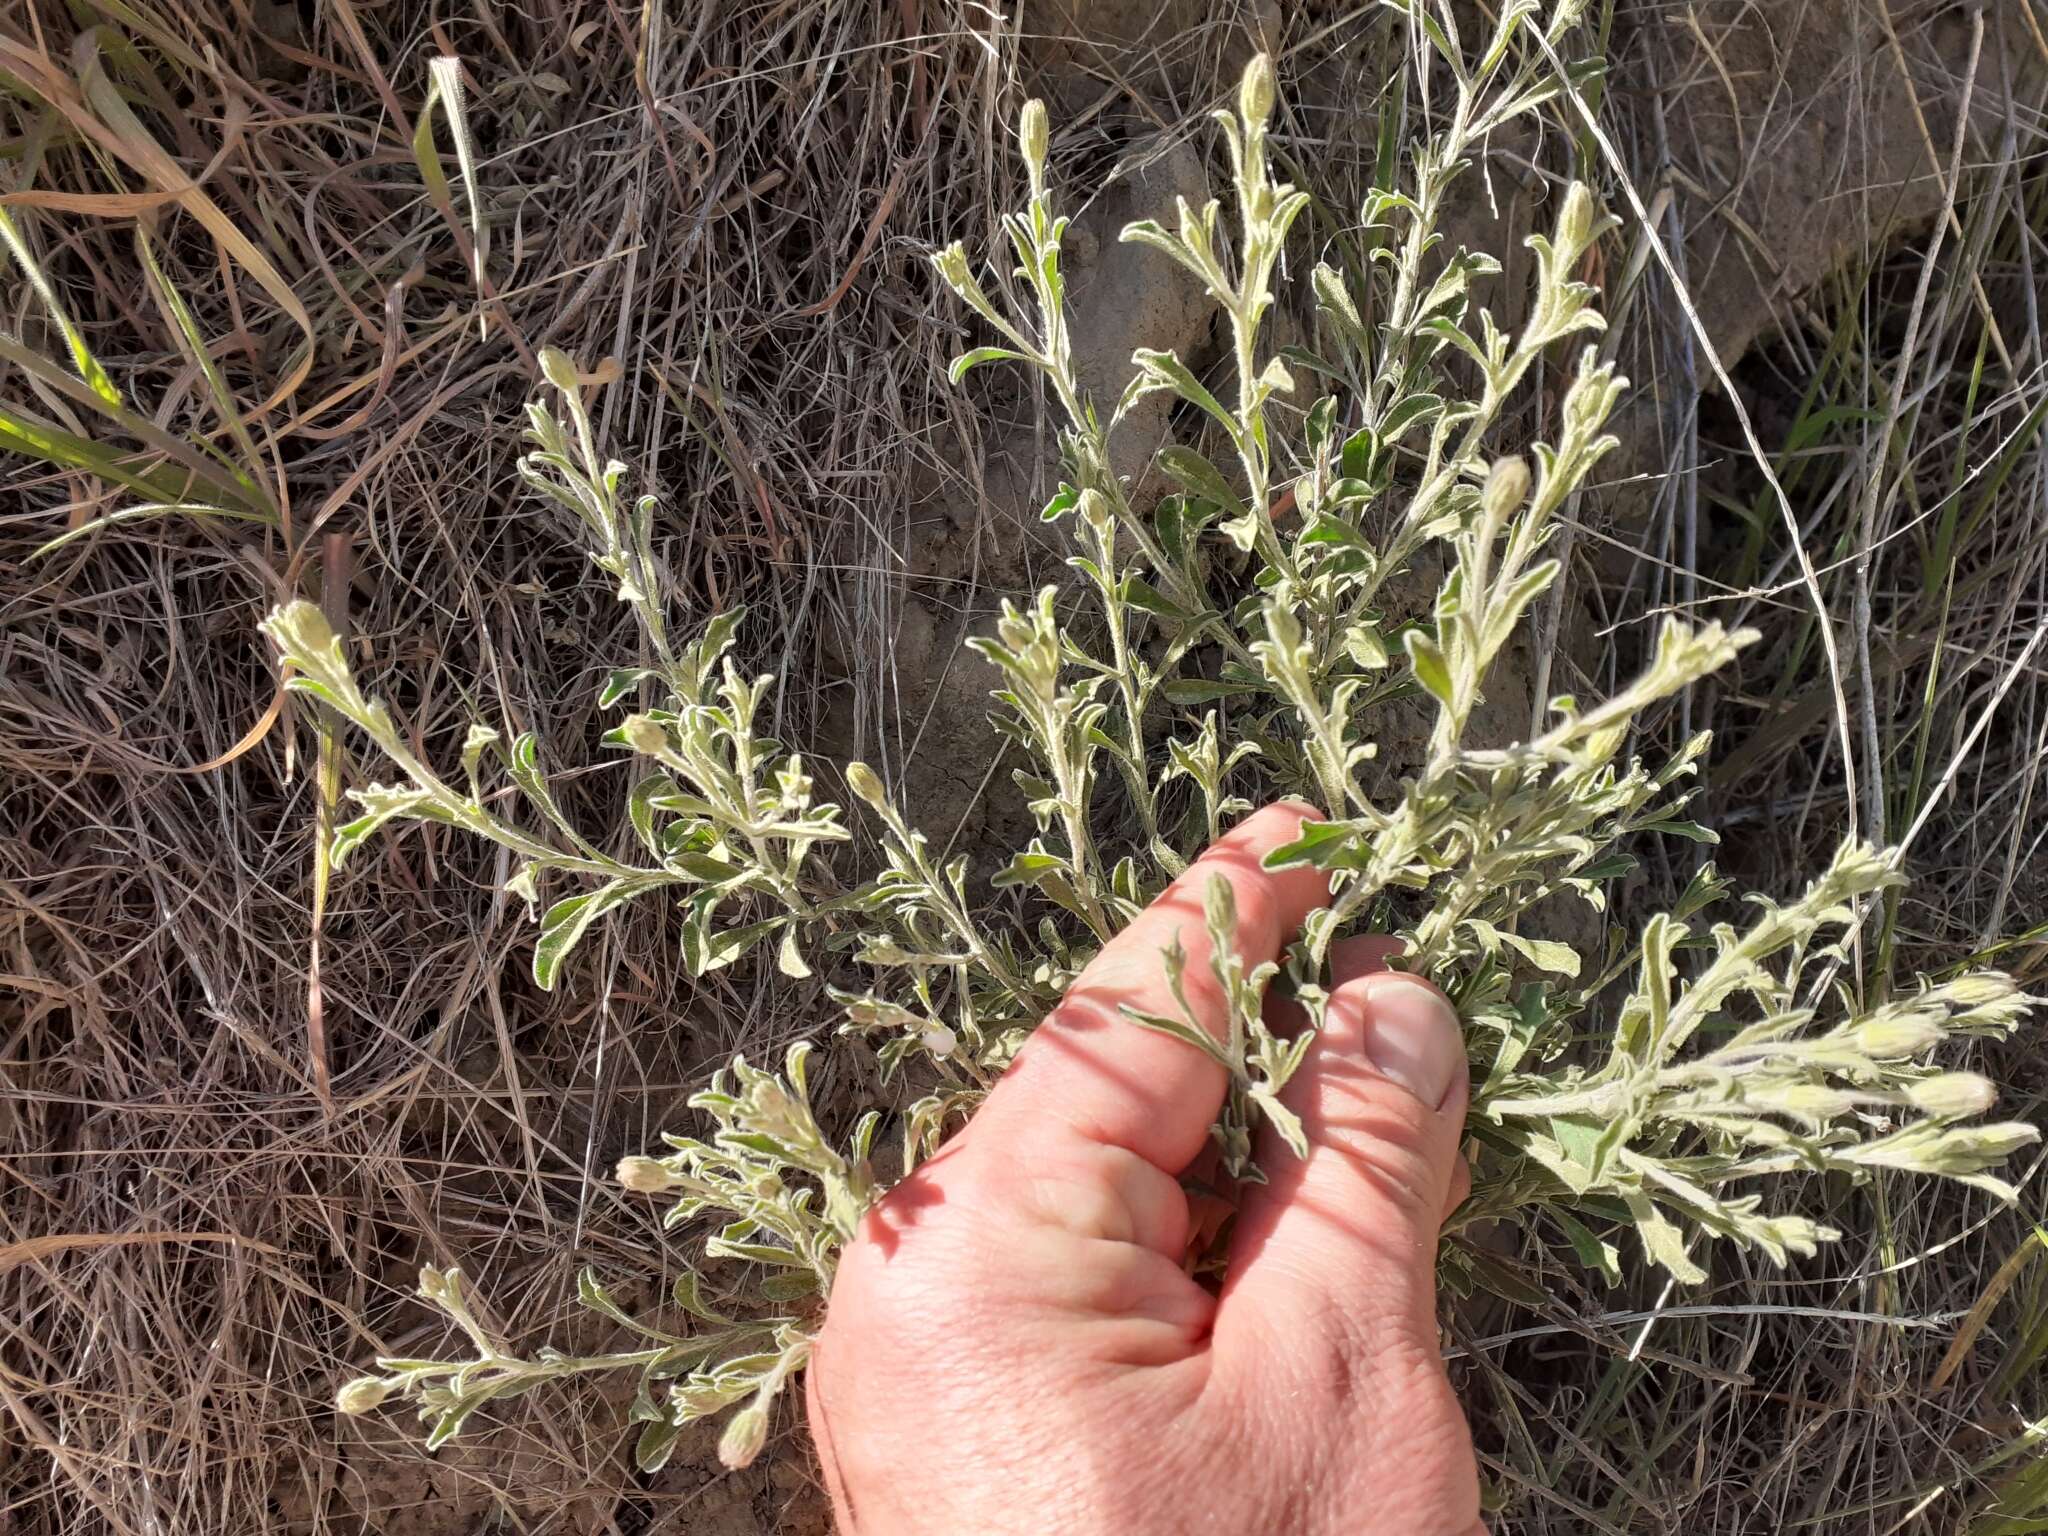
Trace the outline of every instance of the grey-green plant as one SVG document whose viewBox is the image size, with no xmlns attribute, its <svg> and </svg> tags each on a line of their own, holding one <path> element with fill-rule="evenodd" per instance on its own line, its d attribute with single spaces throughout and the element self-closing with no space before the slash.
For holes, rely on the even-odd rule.
<svg viewBox="0 0 2048 1536">
<path fill-rule="evenodd" d="M 1221 1039 L 1184 1017 L 1131 1015 L 1218 1059 L 1232 1085 L 1215 1133 L 1228 1172 L 1257 1179 L 1253 1134 L 1263 1120 L 1298 1154 L 1303 1132 L 1278 1097 L 1311 1036 L 1274 1033 L 1262 1005 L 1277 985 L 1318 1025 L 1329 944 L 1366 921 L 1400 913 L 1405 960 L 1455 999 L 1473 1058 L 1474 1192 L 1450 1223 L 1520 1222 L 1616 1281 L 1623 1229 L 1676 1281 L 1701 1281 L 1708 1242 L 1721 1237 L 1782 1262 L 1839 1234 L 1767 1197 L 1769 1174 L 1935 1173 L 2008 1194 L 1991 1170 L 2035 1130 L 1977 1122 L 1994 1097 L 1984 1078 L 1932 1064 L 1953 1038 L 2010 1033 L 2029 1002 L 2006 977 L 1982 971 L 1857 997 L 1839 983 L 1864 903 L 1902 880 L 1895 856 L 1851 843 L 1797 898 L 1708 923 L 1728 884 L 1707 864 L 1671 908 L 1594 955 L 1540 934 L 1543 902 L 1570 896 L 1602 910 L 1631 838 L 1711 835 L 1681 818 L 1706 736 L 1653 763 L 1623 753 L 1645 712 L 1732 660 L 1754 635 L 1666 619 L 1635 678 L 1599 704 L 1552 699 L 1547 727 L 1505 747 L 1468 740 L 1496 661 L 1560 570 L 1546 546 L 1561 509 L 1613 443 L 1604 428 L 1625 383 L 1584 339 L 1603 325 L 1577 272 L 1610 224 L 1586 186 L 1565 187 L 1535 254 L 1525 321 L 1510 334 L 1474 298 L 1495 261 L 1442 243 L 1444 197 L 1483 140 L 1578 83 L 1548 64 L 1570 53 L 1582 0 L 1508 3 L 1468 55 L 1449 3 L 1404 8 L 1451 98 L 1410 153 L 1407 182 L 1375 190 L 1359 214 L 1369 258 L 1352 272 L 1316 264 L 1317 352 L 1271 353 L 1262 327 L 1305 195 L 1274 177 L 1272 63 L 1256 58 L 1220 125 L 1232 194 L 1123 231 L 1196 275 L 1221 312 L 1232 345 L 1213 383 L 1170 352 L 1140 351 L 1120 401 L 1091 400 L 1073 362 L 1043 106 L 1026 104 L 1018 128 L 1029 202 L 1003 221 L 1022 307 L 999 303 L 959 244 L 936 254 L 936 272 L 996 337 L 957 359 L 954 376 L 1000 361 L 1037 371 L 1061 409 L 1065 480 L 1043 514 L 1072 533 L 1074 579 L 1004 613 L 978 648 L 1001 672 L 997 715 L 1038 833 L 991 877 L 1015 899 L 976 903 L 965 859 L 939 857 L 870 767 L 844 765 L 880 857 L 854 868 L 848 823 L 797 757 L 760 733 L 766 679 L 732 661 L 738 613 L 716 617 L 685 644 L 672 634 L 651 498 L 626 496 L 627 467 L 601 453 L 574 365 L 550 352 L 522 476 L 577 519 L 595 567 L 639 620 L 647 663 L 611 674 L 600 703 L 630 710 L 603 739 L 631 764 L 629 860 L 577 830 L 551 797 L 534 740 L 472 724 L 454 783 L 419 757 L 386 708 L 365 694 L 317 606 L 292 602 L 265 622 L 291 681 L 366 736 L 398 778 L 352 792 L 362 812 L 334 837 L 336 867 L 387 822 L 436 821 L 499 843 L 519 861 L 511 888 L 541 910 L 532 973 L 544 989 L 604 912 L 655 892 L 680 905 L 680 955 L 695 974 L 742 962 L 829 977 L 844 1050 L 873 1046 L 887 1092 L 837 1144 L 812 1110 L 806 1041 L 773 1073 L 738 1059 L 692 1102 L 709 1129 L 619 1166 L 626 1188 L 668 1200 L 668 1223 L 719 1222 L 674 1293 L 690 1329 L 672 1334 L 630 1317 L 588 1273 L 581 1299 L 641 1342 L 602 1356 L 516 1355 L 475 1320 L 458 1271 L 425 1270 L 420 1289 L 467 1336 L 473 1359 L 382 1361 L 339 1393 L 345 1411 L 411 1400 L 440 1444 L 482 1404 L 593 1368 L 638 1369 L 639 1463 L 659 1466 L 685 1423 L 740 1402 L 720 1449 L 737 1466 L 761 1448 L 771 1402 L 805 1362 L 838 1252 L 884 1187 L 869 1150 L 891 1122 L 907 1174 L 976 1104 L 1079 969 L 1249 803 L 1286 791 L 1327 813 L 1272 859 L 1326 870 L 1333 894 L 1278 965 L 1243 965 L 1227 887 L 1206 892 L 1215 978 L 1231 1010 Z M 1114 468 L 1112 444 L 1134 400 L 1161 390 L 1193 410 L 1219 455 L 1176 443 L 1156 455 L 1175 491 L 1148 507 Z M 1423 763 L 1390 793 L 1370 790 L 1373 708 L 1405 694 L 1434 710 Z M 1564 375 L 1552 440 L 1498 455 L 1503 417 L 1540 362 Z M 1388 588 L 1431 546 L 1445 566 L 1428 622 L 1387 619 Z M 1161 957 L 1177 994 L 1186 955 Z"/>
</svg>

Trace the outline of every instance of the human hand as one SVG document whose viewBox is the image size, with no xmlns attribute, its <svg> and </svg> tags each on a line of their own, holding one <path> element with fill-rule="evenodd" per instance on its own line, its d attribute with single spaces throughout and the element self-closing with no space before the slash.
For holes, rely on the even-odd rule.
<svg viewBox="0 0 2048 1536">
<path fill-rule="evenodd" d="M 879 1203 L 842 1257 L 808 1376 L 808 1411 L 841 1527 L 850 1536 L 1027 1532 L 1482 1536 L 1472 1440 L 1441 1363 L 1435 1323 L 1434 1257 L 1440 1222 L 1468 1186 L 1458 1150 L 1468 1088 L 1461 1035 L 1452 1009 L 1428 983 L 1382 968 L 1396 946 L 1379 938 L 1337 944 L 1327 1024 L 1282 1096 L 1305 1122 L 1311 1155 L 1298 1160 L 1266 1132 L 1256 1154 L 1271 1182 L 1245 1192 L 1219 1297 L 1182 1269 L 1192 1218 L 1177 1176 L 1202 1152 L 1228 1086 L 1223 1069 L 1194 1048 L 1123 1018 L 1118 1005 L 1175 1016 L 1160 954 L 1176 937 L 1185 949 L 1187 999 L 1203 1024 L 1221 1033 L 1225 1008 L 1208 970 L 1203 890 L 1219 874 L 1233 886 L 1246 966 L 1272 959 L 1329 891 L 1314 869 L 1264 870 L 1261 857 L 1294 838 L 1311 809 L 1285 802 L 1255 813 L 1211 848 L 1095 959 L 1028 1042 L 967 1128 Z"/>
</svg>

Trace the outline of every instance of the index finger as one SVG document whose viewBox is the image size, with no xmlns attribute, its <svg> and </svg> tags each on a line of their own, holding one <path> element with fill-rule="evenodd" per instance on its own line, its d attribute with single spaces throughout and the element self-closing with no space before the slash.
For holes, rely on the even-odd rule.
<svg viewBox="0 0 2048 1536">
<path fill-rule="evenodd" d="M 1205 919 L 1205 891 L 1212 877 L 1227 881 L 1236 900 L 1238 949 L 1247 969 L 1276 958 L 1310 912 L 1329 901 L 1327 879 L 1311 866 L 1268 871 L 1262 863 L 1267 853 L 1296 839 L 1303 823 L 1323 816 L 1304 802 L 1282 801 L 1256 812 L 1211 846 L 1092 960 L 1021 1050 L 972 1122 L 978 1138 L 1022 1137 L 1048 1123 L 1064 1123 L 1087 1139 L 1127 1149 L 1170 1174 L 1178 1174 L 1199 1153 L 1222 1104 L 1229 1080 L 1223 1067 L 1192 1045 L 1130 1020 L 1121 1007 L 1178 1019 L 1182 1012 L 1168 984 L 1164 955 L 1177 942 L 1186 955 L 1182 990 L 1198 1025 L 1220 1039 L 1228 1028 L 1227 1004 L 1210 971 L 1211 943 Z"/>
</svg>

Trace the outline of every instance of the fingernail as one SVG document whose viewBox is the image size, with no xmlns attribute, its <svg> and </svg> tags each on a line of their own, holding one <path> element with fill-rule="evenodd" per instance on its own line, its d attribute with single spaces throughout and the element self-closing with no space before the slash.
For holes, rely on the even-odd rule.
<svg viewBox="0 0 2048 1536">
<path fill-rule="evenodd" d="M 1402 973 L 1388 973 L 1365 980 L 1363 1048 L 1366 1057 L 1382 1076 L 1408 1090 L 1432 1109 L 1443 1104 L 1466 1062 L 1460 1021 L 1448 1002 L 1427 985 Z"/>
</svg>

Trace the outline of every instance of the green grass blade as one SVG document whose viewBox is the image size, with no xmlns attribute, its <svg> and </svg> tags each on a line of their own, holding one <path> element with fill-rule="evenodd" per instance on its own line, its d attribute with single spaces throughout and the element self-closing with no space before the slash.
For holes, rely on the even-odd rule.
<svg viewBox="0 0 2048 1536">
<path fill-rule="evenodd" d="M 26 276 L 64 340 L 78 374 L 98 397 L 108 405 L 119 408 L 123 403 L 121 395 L 69 316 L 20 232 L 4 208 L 0 208 L 0 243 L 4 243 Z"/>
<path fill-rule="evenodd" d="M 66 546 L 116 525 L 160 516 L 184 515 L 269 524 L 274 525 L 275 519 L 263 514 L 189 501 L 151 502 L 127 507 L 72 529 L 34 549 L 28 558 L 40 560 Z"/>
</svg>

